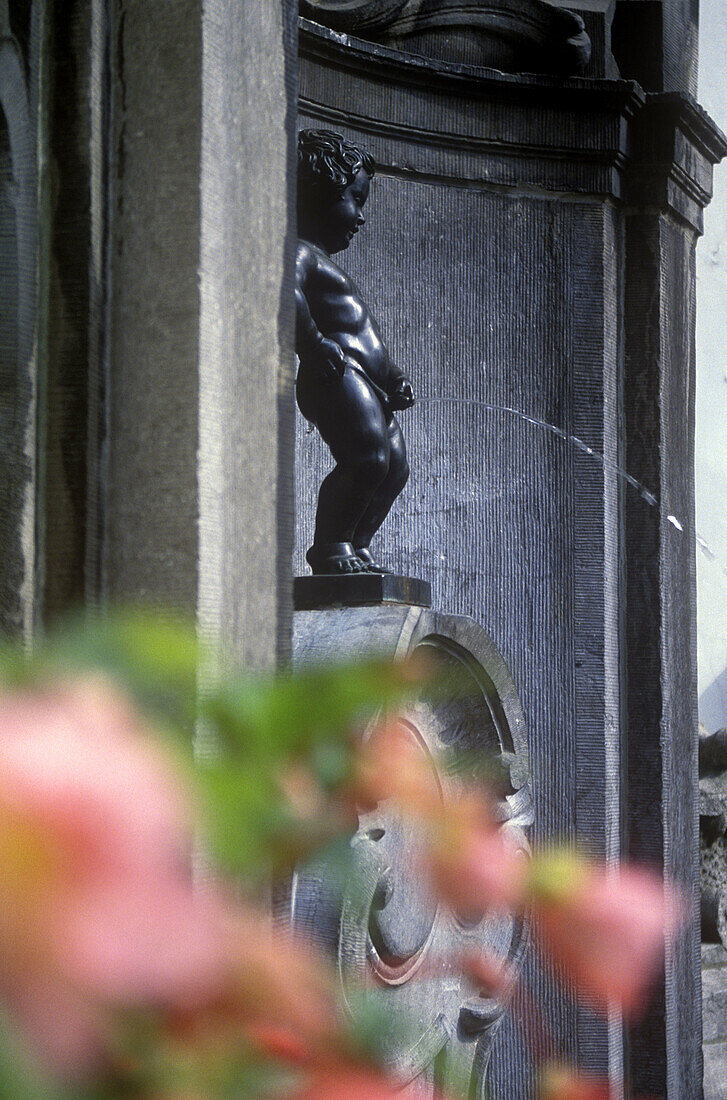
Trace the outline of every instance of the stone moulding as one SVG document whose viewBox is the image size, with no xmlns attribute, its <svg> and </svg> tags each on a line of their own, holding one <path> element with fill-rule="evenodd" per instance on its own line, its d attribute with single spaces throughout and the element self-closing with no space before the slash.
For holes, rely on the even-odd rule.
<svg viewBox="0 0 727 1100">
<path fill-rule="evenodd" d="M 409 6 L 409 0 L 301 0 L 301 11 L 318 22 L 336 29 L 363 31 L 376 31 L 388 27 L 405 8 Z"/>
<path fill-rule="evenodd" d="M 335 29 L 375 38 L 409 52 L 420 53 L 443 60 L 469 62 L 512 72 L 525 71 L 570 74 L 581 72 L 590 59 L 591 44 L 580 15 L 542 0 L 302 0 L 301 12 L 315 21 Z"/>
<path fill-rule="evenodd" d="M 607 195 L 636 207 L 659 201 L 693 229 L 702 231 L 702 209 L 711 196 L 711 169 L 727 152 L 727 138 L 691 97 L 678 93 L 646 93 L 633 81 L 505 73 L 491 68 L 433 60 L 330 30 L 301 18 L 301 56 L 320 65 L 315 91 L 305 79 L 301 86 L 301 110 L 329 128 L 353 126 L 368 137 L 371 149 L 386 174 L 476 186 L 535 187 L 551 192 Z M 363 109 L 357 109 L 350 90 L 361 82 Z M 325 74 L 347 72 L 346 86 Z M 400 91 L 395 100 L 386 95 L 386 88 L 394 83 Z M 388 150 L 386 160 L 377 157 L 377 141 Z M 430 93 L 425 104 L 420 92 L 423 87 Z"/>
</svg>

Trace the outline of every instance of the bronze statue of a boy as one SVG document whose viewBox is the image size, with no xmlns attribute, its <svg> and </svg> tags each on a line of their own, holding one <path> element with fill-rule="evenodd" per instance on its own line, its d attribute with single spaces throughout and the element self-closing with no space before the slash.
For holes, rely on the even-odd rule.
<svg viewBox="0 0 727 1100">
<path fill-rule="evenodd" d="M 331 256 L 346 249 L 365 221 L 363 213 L 375 167 L 371 155 L 328 130 L 303 130 L 298 137 L 298 240 L 296 268 L 297 352 L 300 362 L 296 386 L 297 403 L 303 416 L 317 427 L 337 464 L 322 483 L 319 493 L 314 540 L 305 557 L 315 574 L 387 572 L 370 554 L 370 543 L 408 479 L 409 470 L 403 436 L 394 412 L 410 407 L 414 400 L 411 383 L 391 360 L 375 322 L 354 283 Z"/>
</svg>

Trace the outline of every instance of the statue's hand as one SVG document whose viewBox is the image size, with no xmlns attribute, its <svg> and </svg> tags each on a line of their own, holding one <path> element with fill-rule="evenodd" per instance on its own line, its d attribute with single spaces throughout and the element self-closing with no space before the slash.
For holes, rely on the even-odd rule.
<svg viewBox="0 0 727 1100">
<path fill-rule="evenodd" d="M 396 386 L 390 394 L 390 402 L 393 409 L 398 411 L 406 409 L 410 407 L 414 404 L 415 399 L 411 382 L 405 376 L 398 381 Z"/>
<path fill-rule="evenodd" d="M 342 378 L 346 367 L 346 357 L 339 343 L 324 337 L 316 349 L 315 362 L 325 382 L 332 383 Z"/>
</svg>

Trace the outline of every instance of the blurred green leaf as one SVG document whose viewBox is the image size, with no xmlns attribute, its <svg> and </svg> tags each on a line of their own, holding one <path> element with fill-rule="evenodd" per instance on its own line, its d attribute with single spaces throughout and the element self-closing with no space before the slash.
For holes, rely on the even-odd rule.
<svg viewBox="0 0 727 1100">
<path fill-rule="evenodd" d="M 472 1071 L 473 1051 L 472 1044 L 448 1044 L 436 1059 L 434 1069 L 434 1076 L 437 1089 L 448 1098 L 461 1098 L 461 1100 L 486 1100 L 487 1092 L 483 1096 L 480 1084 L 473 1078 Z"/>
<path fill-rule="evenodd" d="M 4 1100 L 70 1100 L 70 1098 L 44 1074 L 33 1058 L 18 1029 L 13 1023 L 4 1008 L 0 1005 L 0 1097 Z"/>
<path fill-rule="evenodd" d="M 316 744 L 338 741 L 353 729 L 368 721 L 382 708 L 399 702 L 412 692 L 413 685 L 407 669 L 379 660 L 352 664 L 289 671 L 274 677 L 241 680 L 210 688 L 201 701 L 202 713 L 219 731 L 222 746 L 229 751 L 268 757 L 307 752 Z"/>
<path fill-rule="evenodd" d="M 353 1057 L 380 1067 L 386 1065 L 391 1049 L 405 1049 L 413 1045 L 419 1033 L 419 1022 L 412 1013 L 400 1009 L 392 1011 L 391 1000 L 386 991 L 373 986 L 348 992 L 347 1001 L 351 1019 L 348 1033 Z"/>
<path fill-rule="evenodd" d="M 32 649 L 26 650 L 15 644 L 5 642 L 0 648 L 0 681 L 9 686 L 35 686 L 56 679 L 91 672 L 103 673 L 121 684 L 141 705 L 177 722 L 190 723 L 195 716 L 198 670 L 204 654 L 197 640 L 193 626 L 188 620 L 156 611 L 134 611 L 102 616 L 76 616 L 65 621 L 50 635 L 39 639 Z"/>
<path fill-rule="evenodd" d="M 241 1034 L 222 1033 L 219 1037 L 213 1030 L 193 1038 L 185 1035 L 175 1036 L 160 1028 L 154 1014 L 133 1012 L 126 1015 L 117 1033 L 117 1063 L 127 1066 L 127 1072 L 103 1087 L 97 1096 L 84 1096 L 82 1100 L 136 1100 L 140 1097 L 183 1096 L 207 1097 L 211 1100 L 270 1100 L 289 1096 L 297 1076 L 295 1072 L 249 1047 Z"/>
</svg>

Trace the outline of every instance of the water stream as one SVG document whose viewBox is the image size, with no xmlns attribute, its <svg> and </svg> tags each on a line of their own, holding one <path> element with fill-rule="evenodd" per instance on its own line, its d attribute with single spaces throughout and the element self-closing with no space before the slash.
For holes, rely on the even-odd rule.
<svg viewBox="0 0 727 1100">
<path fill-rule="evenodd" d="M 599 452 L 587 444 L 577 436 L 545 420 L 525 413 L 518 409 L 508 406 L 488 403 L 477 399 L 450 397 L 425 397 L 417 398 L 416 405 L 447 404 L 471 406 L 516 417 L 523 421 L 551 434 L 585 454 L 607 471 L 617 476 L 629 485 L 649 505 L 662 511 L 666 520 L 678 531 L 684 533 L 685 525 L 679 518 L 665 509 L 661 509 L 656 495 L 623 468 L 609 461 Z M 697 532 L 695 536 L 696 545 L 703 556 L 718 567 L 727 578 L 727 566 L 718 560 L 718 556 L 705 539 Z"/>
</svg>

